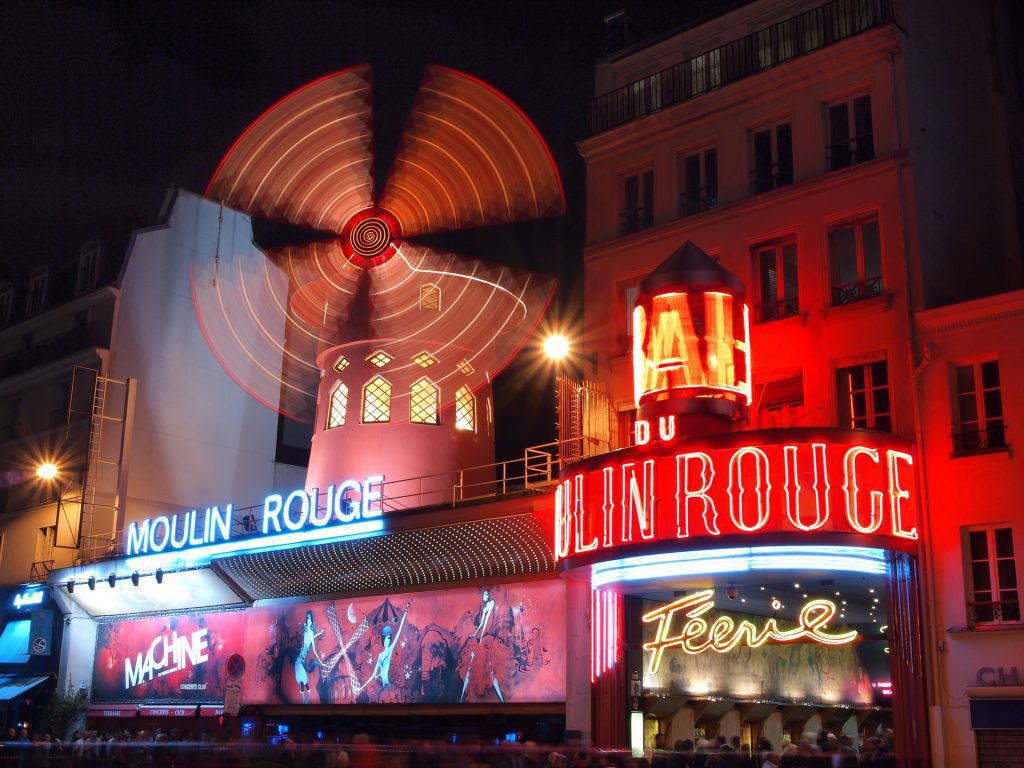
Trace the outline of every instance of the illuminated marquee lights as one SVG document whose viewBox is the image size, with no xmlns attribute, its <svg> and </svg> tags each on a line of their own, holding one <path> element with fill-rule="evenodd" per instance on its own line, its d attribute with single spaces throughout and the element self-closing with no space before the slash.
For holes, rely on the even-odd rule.
<svg viewBox="0 0 1024 768">
<path fill-rule="evenodd" d="M 797 628 L 782 630 L 774 617 L 768 618 L 760 629 L 747 619 L 736 622 L 728 615 L 721 615 L 711 622 L 702 617 L 714 607 L 713 590 L 703 590 L 644 614 L 642 620 L 646 623 L 658 622 L 654 640 L 643 645 L 644 650 L 651 652 L 648 669 L 652 673 L 658 672 L 665 649 L 676 647 L 688 654 L 695 655 L 711 650 L 720 653 L 728 653 L 742 643 L 755 649 L 770 641 L 783 643 L 806 640 L 826 645 L 844 645 L 852 642 L 859 636 L 856 630 L 834 633 L 827 631 L 828 624 L 837 612 L 836 604 L 826 599 L 814 599 L 807 602 L 800 611 L 797 620 Z M 673 620 L 679 613 L 686 619 L 676 634 L 671 634 Z M 777 610 L 782 606 L 773 598 L 772 607 Z"/>
<path fill-rule="evenodd" d="M 620 622 L 622 614 L 622 597 L 614 591 L 594 588 L 591 593 L 591 620 L 590 624 L 591 660 L 591 682 L 594 683 L 604 673 L 613 669 L 617 662 L 620 633 Z"/>
<path fill-rule="evenodd" d="M 644 420 L 636 422 L 637 446 L 572 465 L 572 474 L 562 478 L 555 495 L 554 524 L 555 556 L 560 559 L 634 543 L 777 532 L 812 533 L 824 532 L 882 536 L 908 542 L 918 538 L 912 493 L 913 458 L 901 440 L 839 430 L 785 430 L 786 442 L 772 442 L 780 432 L 729 434 L 674 443 L 676 416 L 661 416 L 656 426 Z M 656 434 L 661 442 L 651 443 Z"/>
<path fill-rule="evenodd" d="M 246 531 L 240 541 L 232 541 L 232 525 L 233 505 L 228 504 L 223 511 L 217 506 L 207 508 L 203 516 L 196 510 L 169 516 L 164 515 L 128 524 L 126 554 L 130 557 L 180 551 L 194 548 L 203 550 L 207 554 L 217 554 L 242 548 L 255 549 L 270 545 L 286 545 L 309 539 L 323 539 L 325 531 L 330 536 L 370 532 L 379 528 L 380 524 L 383 475 L 366 477 L 362 482 L 349 479 L 336 486 L 332 485 L 322 494 L 318 488 L 309 493 L 303 489 L 294 490 L 286 496 L 274 493 L 266 497 L 260 518 L 263 524 L 255 531 Z"/>
</svg>

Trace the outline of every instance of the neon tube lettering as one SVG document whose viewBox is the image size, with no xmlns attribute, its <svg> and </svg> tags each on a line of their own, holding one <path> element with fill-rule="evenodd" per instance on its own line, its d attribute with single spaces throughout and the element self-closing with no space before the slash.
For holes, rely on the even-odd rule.
<svg viewBox="0 0 1024 768">
<path fill-rule="evenodd" d="M 634 423 L 634 437 L 636 445 L 645 445 L 649 443 L 651 438 L 651 431 L 650 422 L 646 420 L 640 419 Z"/>
<path fill-rule="evenodd" d="M 360 514 L 359 501 L 348 499 L 346 495 L 349 491 L 361 492 L 361 485 L 356 480 L 344 480 L 338 487 L 336 491 L 334 513 L 337 520 L 342 523 L 349 523 L 359 518 Z"/>
<path fill-rule="evenodd" d="M 127 553 L 129 556 L 143 552 L 147 550 L 150 533 L 151 521 L 147 519 L 140 524 L 134 521 L 129 523 Z"/>
<path fill-rule="evenodd" d="M 613 539 L 613 522 L 615 506 L 613 492 L 613 467 L 605 467 L 602 472 L 603 484 L 603 511 L 604 515 L 603 538 L 603 547 L 612 547 L 615 543 Z"/>
<path fill-rule="evenodd" d="M 905 529 L 903 525 L 903 517 L 902 502 L 909 498 L 909 491 L 901 487 L 899 480 L 899 462 L 905 463 L 908 467 L 913 465 L 913 457 L 909 454 L 893 450 L 887 450 L 887 458 L 889 482 L 889 491 L 892 521 L 892 531 L 894 535 L 911 539 L 918 539 L 917 528 Z"/>
<path fill-rule="evenodd" d="M 654 486 L 655 480 L 653 458 L 642 462 L 642 488 L 638 483 L 635 463 L 622 464 L 622 534 L 625 542 L 633 541 L 633 523 L 638 521 L 641 537 L 646 540 L 654 538 L 655 506 Z"/>
<path fill-rule="evenodd" d="M 859 636 L 856 630 L 834 633 L 827 631 L 829 623 L 836 613 L 836 606 L 832 601 L 821 599 L 810 600 L 802 608 L 797 619 L 797 628 L 782 630 L 774 617 L 768 618 L 760 629 L 746 618 L 737 623 L 729 616 L 719 616 L 710 624 L 703 616 L 714 607 L 713 590 L 703 590 L 692 595 L 685 596 L 667 605 L 644 614 L 642 620 L 646 623 L 657 622 L 654 639 L 643 646 L 644 650 L 651 652 L 648 668 L 651 673 L 658 672 L 665 650 L 675 647 L 690 655 L 697 655 L 709 650 L 725 654 L 743 643 L 752 648 L 760 647 L 770 640 L 783 643 L 806 639 L 824 645 L 841 645 L 853 642 Z M 678 613 L 686 619 L 676 634 L 671 634 L 673 621 Z"/>
<path fill-rule="evenodd" d="M 571 512 L 572 517 L 575 521 L 575 552 L 589 551 L 597 549 L 600 543 L 596 535 L 588 542 L 584 544 L 584 538 L 586 534 L 586 527 L 584 497 L 584 475 L 576 475 L 571 481 L 573 491 L 572 498 L 573 508 Z M 568 506 L 568 499 L 563 500 Z M 568 482 L 565 487 L 568 491 Z"/>
<path fill-rule="evenodd" d="M 178 528 L 178 515 L 176 514 L 171 516 L 170 531 L 170 545 L 172 549 L 180 549 L 186 545 L 189 537 L 189 528 L 194 518 L 197 514 L 197 510 L 193 510 L 184 514 L 184 523 L 181 527 L 181 535 L 179 539 L 176 535 Z"/>
<path fill-rule="evenodd" d="M 692 501 L 699 500 L 703 507 L 701 513 L 705 528 L 711 535 L 721 535 L 717 524 L 718 512 L 713 500 L 708 494 L 715 476 L 715 471 L 711 457 L 702 451 L 676 455 L 676 508 L 677 538 L 687 538 L 690 534 L 689 522 Z M 691 482 L 691 462 L 699 462 L 700 486 L 695 488 Z"/>
<path fill-rule="evenodd" d="M 329 523 L 333 515 L 333 509 L 334 485 L 329 485 L 326 496 L 327 501 L 324 510 L 324 514 L 320 516 L 320 492 L 319 488 L 314 488 L 310 494 L 311 500 L 311 504 L 309 516 L 309 523 L 315 527 L 323 527 Z"/>
<path fill-rule="evenodd" d="M 374 490 L 374 486 L 382 486 L 384 479 L 383 475 L 369 476 L 363 480 L 362 494 L 361 515 L 363 519 L 376 518 L 381 516 L 382 510 L 380 502 L 382 498 L 382 489 Z M 376 502 L 376 508 L 373 506 Z"/>
<path fill-rule="evenodd" d="M 856 531 L 866 534 L 874 533 L 880 527 L 882 520 L 882 506 L 883 494 L 879 491 L 870 491 L 870 522 L 864 526 L 860 521 L 858 506 L 859 487 L 858 483 L 856 461 L 859 456 L 865 455 L 877 464 L 879 460 L 879 453 L 877 449 L 860 446 L 854 446 L 847 451 L 844 458 L 844 491 L 846 498 L 846 510 L 849 523 Z"/>
<path fill-rule="evenodd" d="M 736 527 L 744 532 L 754 532 L 764 527 L 768 520 L 771 484 L 769 477 L 768 457 L 762 449 L 749 446 L 737 450 L 730 459 L 729 470 L 729 482 L 730 516 Z M 747 524 L 744 516 L 745 502 L 747 493 L 742 476 L 743 457 L 752 455 L 755 459 L 756 481 L 754 492 L 757 500 L 757 518 L 751 526 Z"/>
<path fill-rule="evenodd" d="M 164 550 L 170 541 L 171 535 L 170 520 L 165 516 L 159 516 L 153 520 L 150 532 L 150 539 L 149 543 L 151 552 L 160 552 Z M 163 535 L 158 543 L 157 536 L 157 532 L 162 525 L 163 529 Z"/>
<path fill-rule="evenodd" d="M 569 544 L 571 533 L 571 517 L 566 511 L 564 501 L 566 490 L 571 481 L 562 481 L 556 488 L 555 497 L 554 555 L 557 560 L 567 557 L 569 553 Z"/>
<path fill-rule="evenodd" d="M 659 438 L 663 441 L 670 441 L 674 439 L 676 435 L 676 421 L 675 416 L 658 416 L 658 428 Z"/>
<path fill-rule="evenodd" d="M 281 495 L 277 494 L 270 494 L 265 499 L 262 518 L 263 522 L 262 532 L 267 535 L 272 525 L 275 533 L 281 533 L 281 526 L 279 518 L 283 505 L 283 499 Z"/>
<path fill-rule="evenodd" d="M 793 445 L 784 446 L 785 482 L 785 494 L 787 517 L 795 528 L 805 531 L 812 531 L 822 527 L 830 517 L 829 483 L 826 461 L 826 444 L 814 443 L 812 447 L 814 510 L 814 520 L 805 524 L 802 514 L 804 507 L 801 503 L 801 497 L 804 490 L 800 482 L 798 468 L 798 447 Z"/>
</svg>

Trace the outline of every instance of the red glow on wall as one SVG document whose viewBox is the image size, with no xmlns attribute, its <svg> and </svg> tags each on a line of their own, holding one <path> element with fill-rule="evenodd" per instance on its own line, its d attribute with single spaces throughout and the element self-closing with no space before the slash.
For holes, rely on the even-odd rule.
<svg viewBox="0 0 1024 768">
<path fill-rule="evenodd" d="M 683 441 L 658 439 L 670 430 L 646 424 L 637 431 L 655 435 L 654 442 L 577 463 L 562 478 L 555 495 L 554 546 L 556 557 L 563 558 L 647 542 L 691 540 L 740 535 L 775 533 L 807 535 L 849 534 L 887 540 L 890 547 L 903 548 L 918 538 L 912 449 L 907 442 L 888 435 L 838 430 L 781 430 L 725 434 Z"/>
</svg>

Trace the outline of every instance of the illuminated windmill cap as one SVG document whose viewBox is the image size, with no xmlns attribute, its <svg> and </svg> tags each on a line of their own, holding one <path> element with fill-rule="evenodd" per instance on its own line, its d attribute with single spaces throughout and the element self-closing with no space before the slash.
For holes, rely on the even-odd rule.
<svg viewBox="0 0 1024 768">
<path fill-rule="evenodd" d="M 743 282 L 691 242 L 687 241 L 641 282 L 633 312 L 633 339 L 634 397 L 642 419 L 664 414 L 702 413 L 729 420 L 742 417 L 750 401 L 749 315 Z"/>
<path fill-rule="evenodd" d="M 359 266 L 367 268 L 382 264 L 396 254 L 396 245 L 401 241 L 401 228 L 396 216 L 384 209 L 376 207 L 363 210 L 352 216 L 341 231 L 341 247 L 347 259 Z"/>
</svg>

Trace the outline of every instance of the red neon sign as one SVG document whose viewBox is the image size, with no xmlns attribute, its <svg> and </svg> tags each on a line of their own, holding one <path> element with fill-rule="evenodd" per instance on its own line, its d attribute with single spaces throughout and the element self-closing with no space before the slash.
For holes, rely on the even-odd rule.
<svg viewBox="0 0 1024 768">
<path fill-rule="evenodd" d="M 638 423 L 638 447 L 602 455 L 573 465 L 564 471 L 555 495 L 554 552 L 559 559 L 647 542 L 687 541 L 725 536 L 776 533 L 811 535 L 846 534 L 886 538 L 903 548 L 918 537 L 913 459 L 909 443 L 889 435 L 853 431 L 796 429 L 730 433 L 701 438 L 665 439 L 661 436 L 676 434 L 669 416 L 658 419 L 665 424 Z"/>
</svg>

